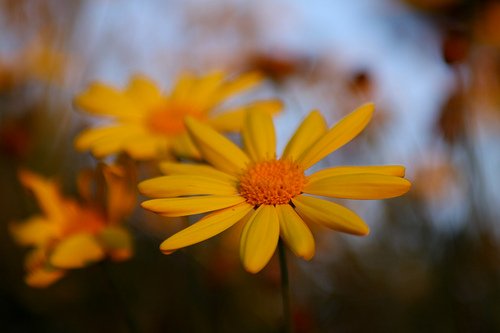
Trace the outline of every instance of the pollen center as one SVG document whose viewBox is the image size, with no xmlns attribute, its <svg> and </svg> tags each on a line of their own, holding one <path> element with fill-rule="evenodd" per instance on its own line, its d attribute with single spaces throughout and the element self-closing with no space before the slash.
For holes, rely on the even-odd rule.
<svg viewBox="0 0 500 333">
<path fill-rule="evenodd" d="M 273 205 L 288 204 L 292 198 L 301 193 L 306 181 L 303 168 L 291 161 L 285 160 L 272 160 L 265 161 L 252 165 L 240 179 L 239 192 L 246 200 L 249 204 L 256 205 Z"/>
</svg>

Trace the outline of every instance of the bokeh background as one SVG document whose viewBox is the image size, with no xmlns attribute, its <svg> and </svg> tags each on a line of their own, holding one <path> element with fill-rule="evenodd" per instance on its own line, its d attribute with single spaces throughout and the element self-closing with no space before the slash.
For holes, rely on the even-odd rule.
<svg viewBox="0 0 500 333">
<path fill-rule="evenodd" d="M 58 180 L 67 195 L 76 196 L 75 179 L 80 169 L 95 166 L 96 161 L 87 153 L 76 153 L 72 144 L 76 134 L 96 121 L 74 109 L 72 99 L 94 79 L 123 88 L 131 74 L 142 73 L 154 78 L 167 91 L 180 72 L 204 73 L 218 68 L 234 74 L 258 69 L 268 77 L 265 85 L 247 97 L 274 96 L 283 99 L 287 110 L 275 118 L 281 148 L 305 114 L 318 107 L 331 124 L 367 100 L 377 104 L 376 117 L 362 135 L 318 165 L 404 164 L 414 187 L 405 197 L 382 201 L 351 201 L 346 203 L 363 217 L 371 227 L 371 234 L 363 239 L 316 228 L 317 255 L 308 263 L 289 254 L 292 313 L 296 332 L 500 332 L 500 179 L 500 148 L 500 1 L 460 0 L 242 1 L 80 0 L 2 0 L 0 8 L 0 331 L 5 332 L 280 332 L 282 318 L 279 270 L 277 257 L 257 276 L 244 272 L 238 260 L 234 242 L 217 238 L 166 257 L 158 251 L 159 242 L 183 226 L 137 209 L 128 221 L 134 237 L 135 256 L 127 262 L 98 264 L 70 272 L 64 279 L 45 289 L 29 288 L 23 281 L 23 258 L 27 250 L 15 244 L 7 229 L 10 222 L 24 220 L 39 209 L 33 197 L 18 183 L 17 169 L 27 168 Z"/>
</svg>

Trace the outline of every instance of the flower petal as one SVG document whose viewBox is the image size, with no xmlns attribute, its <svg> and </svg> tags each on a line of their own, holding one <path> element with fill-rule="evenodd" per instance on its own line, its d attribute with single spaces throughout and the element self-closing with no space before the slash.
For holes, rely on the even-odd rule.
<svg viewBox="0 0 500 333">
<path fill-rule="evenodd" d="M 332 202 L 317 198 L 301 195 L 292 199 L 292 202 L 295 206 L 297 213 L 304 219 L 318 223 L 330 228 L 338 231 L 356 235 L 367 235 L 369 232 L 369 228 L 359 216 L 352 211 L 342 206 Z"/>
<path fill-rule="evenodd" d="M 142 203 L 141 206 L 146 209 L 167 217 L 173 217 L 186 216 L 198 214 L 234 206 L 245 201 L 245 199 L 237 194 L 232 196 L 199 196 L 191 197 L 169 198 L 148 200 Z"/>
<path fill-rule="evenodd" d="M 199 77 L 195 80 L 189 96 L 189 100 L 192 105 L 196 105 L 198 109 L 207 113 L 207 111 L 210 111 L 216 103 L 218 102 L 214 101 L 214 96 L 217 91 L 220 87 L 222 83 L 224 77 L 224 73 L 220 71 L 215 71 L 209 74 Z"/>
<path fill-rule="evenodd" d="M 217 211 L 206 216 L 197 222 L 183 230 L 173 235 L 167 239 L 160 245 L 160 249 L 163 253 L 168 254 L 178 249 L 201 242 L 214 236 L 224 231 L 239 221 L 249 213 L 253 208 L 253 206 L 245 202 L 243 202 L 229 208 Z"/>
<path fill-rule="evenodd" d="M 246 149 L 251 159 L 255 162 L 272 159 L 276 157 L 275 147 L 276 149 L 276 140 L 274 127 L 271 115 L 260 110 L 256 110 L 253 112 L 249 112 L 244 123 L 242 133 L 243 141 Z"/>
<path fill-rule="evenodd" d="M 201 152 L 203 157 L 211 164 L 222 171 L 232 174 L 239 174 L 250 163 L 248 156 L 236 145 L 213 129 L 206 125 L 201 123 L 193 118 L 187 116 L 186 121 L 186 126 L 191 137 Z"/>
<path fill-rule="evenodd" d="M 123 146 L 123 150 L 127 153 L 133 158 L 137 160 L 142 160 L 153 159 L 159 156 L 163 156 L 167 155 L 169 140 L 164 137 L 142 135 L 140 136 L 130 137 L 123 140 L 122 144 Z"/>
<path fill-rule="evenodd" d="M 309 228 L 306 224 L 290 205 L 277 205 L 276 209 L 278 213 L 281 236 L 288 246 L 296 255 L 309 261 L 314 255 L 315 251 L 315 242 L 312 234 Z"/>
<path fill-rule="evenodd" d="M 317 171 L 308 177 L 308 181 L 311 182 L 320 181 L 318 180 L 336 176 L 342 175 L 357 174 L 377 174 L 394 176 L 399 177 L 404 177 L 405 173 L 405 167 L 398 165 L 386 165 L 384 166 L 345 166 L 333 167 Z"/>
<path fill-rule="evenodd" d="M 280 100 L 274 99 L 270 99 L 268 100 L 260 100 L 249 104 L 226 110 L 210 119 L 208 122 L 213 128 L 221 132 L 237 132 L 241 131 L 247 112 L 253 112 L 257 110 L 271 114 L 279 113 L 283 108 L 283 104 Z"/>
<path fill-rule="evenodd" d="M 374 103 L 368 103 L 361 106 L 351 113 L 342 119 L 323 136 L 320 138 L 297 159 L 297 163 L 301 163 L 305 170 L 313 165 L 335 150 L 346 144 L 359 134 L 366 126 L 369 122 L 374 111 Z"/>
<path fill-rule="evenodd" d="M 172 148 L 175 153 L 176 157 L 184 157 L 192 159 L 201 159 L 201 155 L 199 151 L 187 133 L 183 133 L 176 136 L 172 139 Z"/>
<path fill-rule="evenodd" d="M 157 86 L 151 79 L 143 75 L 134 75 L 130 80 L 126 89 L 126 93 L 132 101 L 140 106 L 145 110 L 149 110 L 155 107 L 161 103 L 162 98 L 160 89 Z"/>
<path fill-rule="evenodd" d="M 43 268 L 38 268 L 32 271 L 28 272 L 25 278 L 25 283 L 31 287 L 38 288 L 46 288 L 60 279 L 65 275 L 66 272 L 67 271 L 53 268 L 49 268 L 41 267 Z"/>
<path fill-rule="evenodd" d="M 215 178 L 222 181 L 229 182 L 236 182 L 236 178 L 233 176 L 218 170 L 208 165 L 202 164 L 179 163 L 173 162 L 161 162 L 159 165 L 160 170 L 164 173 L 168 175 L 197 175 Z"/>
<path fill-rule="evenodd" d="M 235 184 L 229 181 L 219 179 L 205 176 L 191 175 L 182 174 L 180 175 L 173 175 L 157 177 L 143 181 L 138 185 L 139 191 L 146 196 L 157 198 L 166 197 L 173 197 L 191 195 L 206 195 L 210 194 L 217 195 L 234 195 L 238 193 Z"/>
<path fill-rule="evenodd" d="M 21 245 L 31 245 L 44 244 L 52 238 L 58 236 L 58 230 L 56 226 L 52 223 L 46 219 L 40 216 L 33 216 L 24 222 L 14 223 L 9 226 L 10 231 L 17 243 Z"/>
<path fill-rule="evenodd" d="M 379 174 L 347 174 L 309 181 L 304 188 L 302 192 L 312 194 L 338 198 L 357 199 L 382 199 L 396 197 L 408 192 L 411 186 L 410 182 L 404 178 Z"/>
<path fill-rule="evenodd" d="M 46 179 L 30 171 L 22 169 L 18 173 L 20 182 L 27 188 L 32 191 L 41 209 L 46 216 L 48 221 L 56 225 L 61 223 L 65 220 L 64 205 L 64 201 L 60 194 L 59 189 L 56 183 L 50 179 Z"/>
<path fill-rule="evenodd" d="M 255 72 L 250 72 L 239 76 L 233 80 L 228 82 L 225 82 L 218 91 L 214 94 L 214 98 L 213 102 L 216 104 L 220 103 L 230 97 L 241 92 L 252 88 L 261 82 L 263 78 L 262 74 Z"/>
<path fill-rule="evenodd" d="M 269 261 L 274 253 L 278 242 L 280 229 L 278 215 L 275 207 L 270 205 L 261 205 L 251 217 L 245 226 L 242 232 L 240 246 L 240 256 L 244 267 L 248 272 L 255 273 L 259 272 Z"/>
<path fill-rule="evenodd" d="M 281 159 L 288 159 L 297 160 L 298 157 L 326 132 L 327 128 L 325 120 L 319 111 L 314 110 L 306 117 L 297 129 L 285 148 Z"/>
<path fill-rule="evenodd" d="M 101 260 L 105 255 L 104 251 L 98 241 L 93 235 L 85 233 L 81 233 L 69 237 L 61 241 L 54 249 L 50 257 L 50 263 L 54 266 L 60 268 L 67 269 L 80 268 L 84 267 L 90 263 Z"/>
<path fill-rule="evenodd" d="M 141 113 L 141 109 L 124 94 L 114 88 L 99 82 L 95 82 L 90 85 L 87 90 L 75 98 L 74 102 L 77 107 L 83 109 L 87 112 L 99 115 L 105 115 L 123 118 L 137 118 Z"/>
</svg>

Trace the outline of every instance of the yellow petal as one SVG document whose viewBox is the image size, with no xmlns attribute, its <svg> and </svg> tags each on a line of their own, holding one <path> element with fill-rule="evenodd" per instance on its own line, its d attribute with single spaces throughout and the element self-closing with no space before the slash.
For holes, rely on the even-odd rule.
<svg viewBox="0 0 500 333">
<path fill-rule="evenodd" d="M 315 244 L 313 236 L 309 228 L 306 224 L 290 205 L 277 205 L 276 209 L 278 213 L 281 237 L 282 237 L 294 254 L 307 260 L 309 260 L 314 256 L 315 250 Z"/>
<path fill-rule="evenodd" d="M 130 80 L 126 89 L 126 93 L 132 101 L 140 106 L 145 110 L 149 110 L 154 108 L 161 103 L 162 98 L 161 93 L 159 89 L 153 81 L 147 77 L 143 75 L 134 75 Z"/>
<path fill-rule="evenodd" d="M 369 228 L 359 216 L 352 211 L 342 206 L 332 202 L 317 198 L 302 195 L 291 199 L 299 215 L 306 220 L 315 222 L 323 225 L 327 227 L 338 231 L 356 235 L 367 235 L 369 232 Z"/>
<path fill-rule="evenodd" d="M 64 201 L 55 182 L 51 180 L 43 178 L 36 174 L 27 170 L 20 170 L 18 174 L 21 182 L 25 187 L 31 190 L 34 194 L 40 207 L 46 216 L 48 221 L 54 224 L 61 224 L 65 220 L 64 205 Z"/>
<path fill-rule="evenodd" d="M 168 140 L 166 137 L 141 135 L 141 136 L 130 137 L 126 139 L 124 139 L 122 143 L 124 151 L 136 160 L 144 160 L 153 159 L 157 157 L 162 157 L 165 155 L 168 148 Z"/>
<path fill-rule="evenodd" d="M 251 273 L 257 273 L 268 263 L 275 251 L 279 237 L 280 232 L 278 215 L 275 207 L 268 205 L 261 205 L 257 210 L 250 218 L 246 224 L 242 232 L 240 246 L 240 255 L 244 268 Z"/>
<path fill-rule="evenodd" d="M 200 152 L 193 142 L 190 137 L 187 133 L 182 133 L 172 139 L 172 148 L 175 153 L 175 155 L 179 157 L 183 157 L 193 159 L 201 159 L 201 154 Z"/>
<path fill-rule="evenodd" d="M 357 199 L 382 199 L 396 197 L 405 193 L 411 188 L 411 183 L 404 178 L 379 174 L 346 174 L 307 182 L 302 192 L 312 194 L 338 198 Z"/>
<path fill-rule="evenodd" d="M 51 285 L 56 282 L 64 276 L 66 272 L 63 270 L 52 268 L 47 268 L 43 267 L 34 270 L 27 273 L 25 280 L 26 284 L 31 287 L 38 288 L 45 288 Z"/>
<path fill-rule="evenodd" d="M 245 201 L 245 199 L 237 194 L 232 196 L 200 196 L 175 198 L 155 199 L 146 201 L 141 204 L 142 207 L 167 217 L 173 217 L 186 216 L 198 214 L 234 206 Z"/>
<path fill-rule="evenodd" d="M 192 92 L 189 96 L 189 101 L 192 105 L 196 105 L 199 110 L 206 112 L 211 110 L 214 105 L 214 101 L 217 105 L 217 101 L 214 100 L 214 96 L 217 90 L 221 85 L 222 81 L 224 77 L 224 72 L 216 71 L 196 79 L 192 88 Z"/>
<path fill-rule="evenodd" d="M 325 120 L 319 111 L 315 110 L 308 115 L 297 129 L 285 148 L 281 159 L 288 159 L 297 160 L 298 157 L 326 132 L 327 126 Z"/>
<path fill-rule="evenodd" d="M 192 225 L 168 238 L 160 246 L 161 251 L 167 254 L 171 253 L 176 250 L 181 248 L 201 242 L 214 236 L 224 231 L 239 221 L 254 208 L 252 206 L 245 202 L 239 204 L 226 209 L 211 213 Z"/>
<path fill-rule="evenodd" d="M 78 150 L 83 151 L 91 148 L 98 142 L 103 140 L 118 141 L 121 143 L 123 139 L 128 137 L 132 134 L 140 134 L 144 132 L 135 125 L 127 125 L 121 124 L 119 125 L 107 126 L 95 128 L 91 128 L 83 131 L 76 137 L 75 142 L 75 148 Z"/>
<path fill-rule="evenodd" d="M 276 158 L 275 146 L 276 148 L 276 143 L 275 132 L 273 122 L 270 114 L 257 110 L 253 111 L 255 112 L 249 112 L 246 118 L 246 120 L 243 126 L 242 136 L 245 147 L 251 159 L 255 162 L 272 159 Z"/>
<path fill-rule="evenodd" d="M 262 81 L 263 77 L 260 73 L 256 72 L 250 72 L 242 75 L 231 81 L 224 83 L 218 91 L 214 95 L 213 99 L 214 103 L 220 103 L 231 96 L 252 88 L 258 84 Z"/>
<path fill-rule="evenodd" d="M 170 95 L 169 98 L 174 101 L 182 101 L 188 99 L 193 86 L 196 82 L 196 78 L 192 74 L 188 73 L 181 74 Z"/>
<path fill-rule="evenodd" d="M 160 170 L 164 173 L 168 175 L 197 175 L 209 177 L 217 179 L 222 181 L 234 183 L 238 180 L 233 176 L 218 170 L 208 165 L 202 164 L 179 163 L 173 162 L 161 162 L 159 165 Z"/>
<path fill-rule="evenodd" d="M 188 175 L 182 174 L 180 175 L 174 175 L 157 177 L 143 181 L 138 185 L 139 191 L 146 196 L 157 198 L 166 197 L 173 197 L 191 195 L 205 195 L 209 194 L 218 195 L 234 195 L 238 193 L 235 184 L 231 182 L 211 177 L 194 175 Z"/>
<path fill-rule="evenodd" d="M 77 107 L 83 109 L 87 112 L 99 115 L 120 117 L 121 118 L 137 118 L 141 113 L 141 109 L 124 94 L 114 88 L 99 82 L 91 84 L 87 90 L 75 98 L 74 102 Z"/>
<path fill-rule="evenodd" d="M 361 106 L 351 113 L 342 119 L 323 136 L 314 142 L 312 146 L 304 151 L 297 160 L 305 169 L 307 169 L 335 150 L 346 144 L 359 134 L 366 126 L 369 122 L 374 111 L 374 103 L 368 103 Z"/>
<path fill-rule="evenodd" d="M 189 134 L 206 160 L 215 167 L 227 173 L 234 174 L 239 174 L 250 162 L 248 157 L 242 150 L 229 140 L 208 126 L 203 124 L 191 117 L 187 117 L 186 124 Z"/>
<path fill-rule="evenodd" d="M 210 119 L 208 122 L 213 128 L 221 132 L 237 132 L 241 131 L 247 112 L 254 112 L 256 109 L 272 115 L 281 111 L 283 107 L 283 103 L 281 101 L 274 99 L 270 99 L 268 100 L 260 100 L 249 104 L 226 110 Z"/>
<path fill-rule="evenodd" d="M 102 158 L 117 153 L 129 150 L 130 152 L 134 152 L 134 146 L 138 142 L 150 139 L 150 135 L 139 129 L 133 127 L 123 126 L 120 132 L 118 131 L 112 135 L 108 135 L 97 139 L 91 143 L 91 153 L 97 158 Z M 139 156 L 144 156 L 144 152 L 139 154 Z"/>
<path fill-rule="evenodd" d="M 35 216 L 30 218 L 24 222 L 18 223 L 14 223 L 9 226 L 10 231 L 17 243 L 21 245 L 32 245 L 43 244 L 47 243 L 50 239 L 57 236 L 58 229 L 54 227 L 54 225 L 45 219 L 39 216 Z"/>
<path fill-rule="evenodd" d="M 81 268 L 91 263 L 101 260 L 105 255 L 105 254 L 101 246 L 93 235 L 84 233 L 80 233 L 62 240 L 54 249 L 50 257 L 50 262 L 53 266 L 66 269 Z"/>
<path fill-rule="evenodd" d="M 316 172 L 308 177 L 308 182 L 313 182 L 318 181 L 322 179 L 340 175 L 359 174 L 377 174 L 394 176 L 399 177 L 404 177 L 405 173 L 405 167 L 398 165 L 387 165 L 385 166 L 347 166 L 333 167 L 321 170 Z"/>
</svg>

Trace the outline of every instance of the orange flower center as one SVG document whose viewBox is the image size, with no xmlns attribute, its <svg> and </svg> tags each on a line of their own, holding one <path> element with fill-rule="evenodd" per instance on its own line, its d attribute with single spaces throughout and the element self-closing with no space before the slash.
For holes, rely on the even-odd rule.
<svg viewBox="0 0 500 333">
<path fill-rule="evenodd" d="M 292 198 L 300 194 L 306 182 L 303 168 L 294 162 L 287 160 L 269 160 L 252 165 L 240 179 L 239 189 L 239 193 L 245 198 L 248 203 L 256 206 L 264 204 L 269 205 L 275 205 L 288 204 Z"/>
<path fill-rule="evenodd" d="M 200 113 L 191 106 L 179 103 L 169 101 L 150 113 L 146 119 L 147 125 L 153 132 L 164 135 L 176 135 L 184 133 L 186 130 L 184 123 L 184 118 L 188 115 L 201 118 Z"/>
</svg>

